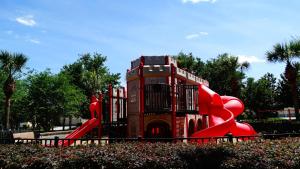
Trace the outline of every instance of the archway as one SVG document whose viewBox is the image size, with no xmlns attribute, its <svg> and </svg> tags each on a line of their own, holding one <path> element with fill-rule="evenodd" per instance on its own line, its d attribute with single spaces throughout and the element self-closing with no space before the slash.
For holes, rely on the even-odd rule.
<svg viewBox="0 0 300 169">
<path fill-rule="evenodd" d="M 188 137 L 190 137 L 195 131 L 195 124 L 194 120 L 190 119 L 192 120 L 189 120 L 188 127 Z"/>
<path fill-rule="evenodd" d="M 171 132 L 169 124 L 163 121 L 154 121 L 150 123 L 147 126 L 146 137 L 149 138 L 170 138 L 171 136 Z"/>
<path fill-rule="evenodd" d="M 200 120 L 199 118 L 197 121 L 197 131 L 201 130 L 203 128 L 202 124 L 203 126 L 202 122 L 201 118 Z"/>
</svg>

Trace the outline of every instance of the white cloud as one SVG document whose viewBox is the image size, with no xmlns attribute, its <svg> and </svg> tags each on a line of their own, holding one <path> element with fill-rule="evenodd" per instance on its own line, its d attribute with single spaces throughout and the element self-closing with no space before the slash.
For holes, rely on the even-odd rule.
<svg viewBox="0 0 300 169">
<path fill-rule="evenodd" d="M 28 41 L 35 44 L 40 44 L 40 41 L 36 39 L 29 39 Z"/>
<path fill-rule="evenodd" d="M 204 35 L 204 36 L 208 35 L 208 32 L 199 32 L 200 35 Z"/>
<path fill-rule="evenodd" d="M 32 26 L 36 25 L 36 21 L 32 18 L 34 18 L 33 15 L 28 15 L 24 16 L 18 17 L 16 19 L 17 22 L 23 25 L 28 26 Z"/>
<path fill-rule="evenodd" d="M 190 34 L 184 37 L 187 39 L 187 40 L 199 38 L 201 36 L 206 36 L 209 34 L 206 32 L 198 32 L 200 33 Z"/>
<path fill-rule="evenodd" d="M 262 63 L 266 62 L 266 60 L 258 58 L 259 57 L 253 56 L 240 55 L 236 55 L 238 56 L 238 62 L 241 63 L 245 62 L 254 63 Z"/>
<path fill-rule="evenodd" d="M 182 0 L 182 3 L 190 3 L 195 4 L 203 2 L 215 3 L 217 0 Z"/>
<path fill-rule="evenodd" d="M 190 34 L 185 37 L 185 38 L 189 40 L 190 39 L 194 39 L 199 37 L 199 34 Z"/>
</svg>

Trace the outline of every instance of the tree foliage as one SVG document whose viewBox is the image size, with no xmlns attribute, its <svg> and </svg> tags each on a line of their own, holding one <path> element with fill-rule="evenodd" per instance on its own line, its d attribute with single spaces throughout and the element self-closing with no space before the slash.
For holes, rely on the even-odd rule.
<svg viewBox="0 0 300 169">
<path fill-rule="evenodd" d="M 80 109 L 80 105 L 84 99 L 84 95 L 82 93 L 77 87 L 70 83 L 68 77 L 62 74 L 58 75 L 54 75 L 48 70 L 40 73 L 34 74 L 29 76 L 27 80 L 28 90 L 28 98 L 26 98 L 27 104 L 27 108 L 23 111 L 28 113 L 28 120 L 30 121 L 39 128 L 42 128 L 46 131 L 50 130 L 54 125 L 58 124 L 59 118 L 63 116 L 78 115 Z"/>
<path fill-rule="evenodd" d="M 16 88 L 16 81 L 15 81 L 19 76 L 27 61 L 27 57 L 24 54 L 20 53 L 11 53 L 7 51 L 0 51 L 0 64 L 1 70 L 5 73 L 6 77 L 3 86 L 3 91 L 5 95 L 5 107 L 4 105 L 5 111 L 5 119 L 4 117 L 5 128 L 9 129 L 11 128 L 10 123 L 11 118 L 10 118 L 11 98 Z"/>
<path fill-rule="evenodd" d="M 174 56 L 177 61 L 177 62 L 179 68 L 184 69 L 198 76 L 202 76 L 205 64 L 200 58 L 193 56 L 193 54 L 192 53 L 186 54 L 182 52 L 181 51 L 178 55 Z"/>
<path fill-rule="evenodd" d="M 193 56 L 192 53 L 185 54 L 181 52 L 175 57 L 177 59 L 179 67 L 187 70 L 193 73 L 198 76 L 202 77 L 210 82 L 210 88 L 215 91 L 222 95 L 231 95 L 239 97 L 241 92 L 242 81 L 245 77 L 244 70 L 249 67 L 249 63 L 245 62 L 246 63 L 239 63 L 237 57 L 226 53 L 220 55 L 216 58 L 208 61 L 205 63 L 199 58 Z"/>
<path fill-rule="evenodd" d="M 277 91 L 276 79 L 273 74 L 269 73 L 267 73 L 262 77 L 256 81 L 252 78 L 248 78 L 244 89 L 243 90 L 243 97 L 246 108 L 252 113 L 255 113 L 259 118 L 272 116 L 272 112 L 273 114 L 275 109 L 276 111 L 278 107 L 277 101 L 276 103 L 277 95 Z"/>
<path fill-rule="evenodd" d="M 299 101 L 297 81 L 298 77 L 298 72 L 300 68 L 299 64 L 297 63 L 292 62 L 292 59 L 300 57 L 300 39 L 293 39 L 288 42 L 282 43 L 278 43 L 274 45 L 272 50 L 266 52 L 266 56 L 269 62 L 282 62 L 286 63 L 286 65 L 284 75 L 288 82 L 292 95 L 296 118 L 298 120 L 300 120 L 299 109 Z"/>
<path fill-rule="evenodd" d="M 71 82 L 82 90 L 88 98 L 92 95 L 104 90 L 107 89 L 107 85 L 110 84 L 115 85 L 119 84 L 120 74 L 118 73 L 116 74 L 110 73 L 108 69 L 104 64 L 107 58 L 104 56 L 98 53 L 94 53 L 93 55 L 89 53 L 85 53 L 87 54 L 82 54 L 78 60 L 72 64 L 66 65 L 63 68 L 61 73 L 66 74 L 71 77 Z"/>
</svg>

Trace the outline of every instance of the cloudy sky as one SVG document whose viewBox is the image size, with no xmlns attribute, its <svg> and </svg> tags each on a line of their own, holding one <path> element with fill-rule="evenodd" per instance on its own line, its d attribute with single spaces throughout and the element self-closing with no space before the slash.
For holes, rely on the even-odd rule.
<svg viewBox="0 0 300 169">
<path fill-rule="evenodd" d="M 80 53 L 93 52 L 99 52 L 108 57 L 107 65 L 112 72 L 120 72 L 124 82 L 124 75 L 132 60 L 142 55 L 174 55 L 182 51 L 187 53 L 191 52 L 205 61 L 225 52 L 239 56 L 240 61 L 248 61 L 252 64 L 247 74 L 257 79 L 267 72 L 273 73 L 278 77 L 285 67 L 281 64 L 269 63 L 265 61 L 265 54 L 275 43 L 287 41 L 293 36 L 300 36 L 300 0 L 183 0 L 63 0 L 0 0 L 0 50 L 8 50 L 12 52 L 22 52 L 30 58 L 28 66 L 40 71 L 50 68 L 53 72 L 57 72 L 66 64 L 74 62 Z"/>
</svg>

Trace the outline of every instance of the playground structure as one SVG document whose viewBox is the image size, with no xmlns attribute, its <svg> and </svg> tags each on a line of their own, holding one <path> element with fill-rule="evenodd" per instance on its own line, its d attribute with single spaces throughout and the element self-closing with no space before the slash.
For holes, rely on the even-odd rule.
<svg viewBox="0 0 300 169">
<path fill-rule="evenodd" d="M 81 137 L 97 127 L 98 139 L 104 136 L 111 137 L 173 138 L 180 137 L 212 137 L 223 136 L 230 133 L 234 136 L 255 135 L 256 133 L 250 125 L 235 122 L 234 118 L 243 112 L 244 106 L 242 102 L 236 98 L 228 96 L 220 96 L 209 88 L 209 83 L 205 80 L 177 67 L 177 63 L 175 59 L 169 56 L 143 56 L 131 62 L 131 67 L 127 72 L 126 76 L 127 82 L 127 93 L 123 87 L 115 89 L 110 85 L 106 94 L 99 94 L 99 98 L 93 97 L 90 104 L 91 119 L 66 137 L 72 139 Z M 60 142 L 60 145 L 66 145 L 66 143 Z M 93 113 L 96 112 L 96 117 Z"/>
</svg>

